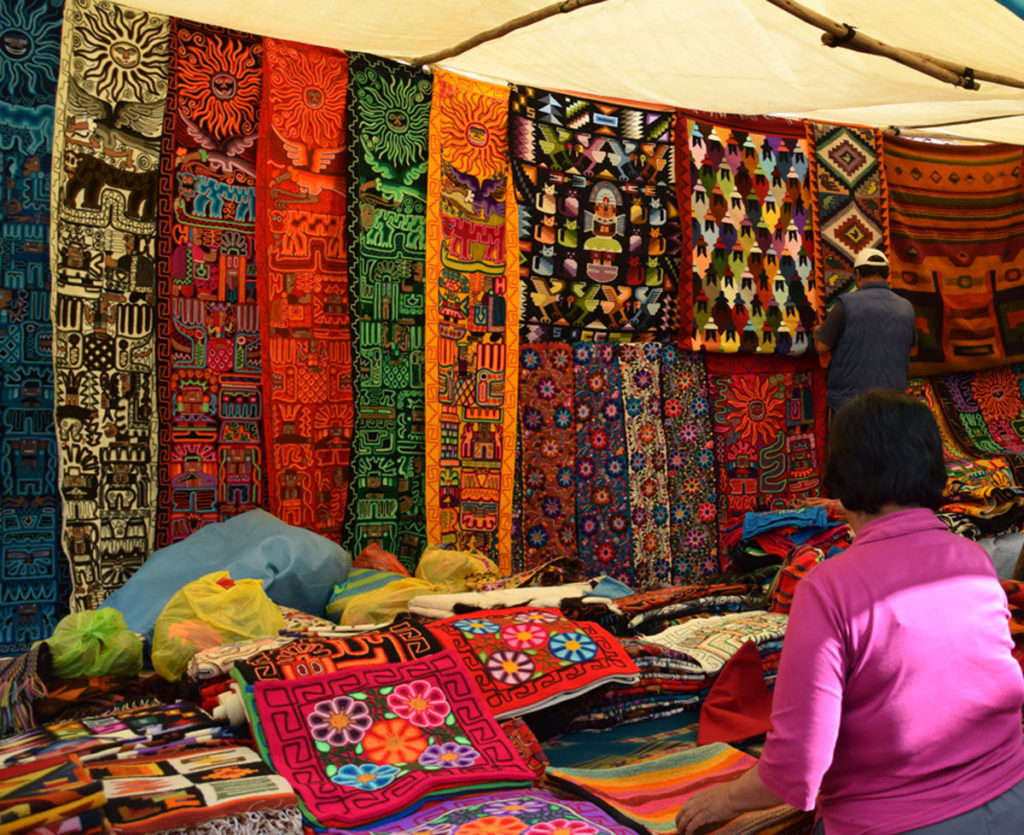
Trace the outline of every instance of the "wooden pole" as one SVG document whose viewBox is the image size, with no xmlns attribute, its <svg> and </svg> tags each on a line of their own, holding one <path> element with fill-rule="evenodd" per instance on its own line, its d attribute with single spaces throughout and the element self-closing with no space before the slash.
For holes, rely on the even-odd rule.
<svg viewBox="0 0 1024 835">
<path fill-rule="evenodd" d="M 479 33 L 453 46 L 413 60 L 412 65 L 416 67 L 423 67 L 463 53 L 485 42 L 499 38 L 514 31 L 558 14 L 568 13 L 582 7 L 605 2 L 605 0 L 565 0 L 536 10 Z"/>
<path fill-rule="evenodd" d="M 981 89 L 975 79 L 980 78 L 1004 85 L 1024 88 L 1024 81 L 977 71 L 917 52 L 890 45 L 857 31 L 846 24 L 837 22 L 792 0 L 766 0 L 771 4 L 812 25 L 825 31 L 822 40 L 826 45 L 836 47 L 841 46 L 858 51 L 885 57 L 942 81 L 971 90 Z"/>
</svg>

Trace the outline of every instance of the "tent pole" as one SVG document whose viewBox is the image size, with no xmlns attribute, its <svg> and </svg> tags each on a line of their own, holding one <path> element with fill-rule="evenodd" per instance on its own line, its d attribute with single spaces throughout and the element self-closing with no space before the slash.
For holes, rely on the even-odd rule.
<svg viewBox="0 0 1024 835">
<path fill-rule="evenodd" d="M 832 20 L 792 0 L 766 0 L 771 4 L 812 25 L 825 31 L 822 40 L 825 45 L 833 47 L 841 46 L 855 50 L 888 58 L 944 82 L 973 90 L 980 89 L 975 79 L 979 78 L 1008 86 L 1024 88 L 1024 81 L 972 69 L 914 51 L 892 46 L 857 31 L 852 27 Z"/>
<path fill-rule="evenodd" d="M 578 8 L 604 2 L 606 0 L 563 0 L 513 19 L 476 35 L 451 47 L 415 59 L 411 62 L 413 66 L 420 68 L 463 53 L 485 42 L 499 38 L 516 30 L 556 15 L 571 12 Z"/>
</svg>

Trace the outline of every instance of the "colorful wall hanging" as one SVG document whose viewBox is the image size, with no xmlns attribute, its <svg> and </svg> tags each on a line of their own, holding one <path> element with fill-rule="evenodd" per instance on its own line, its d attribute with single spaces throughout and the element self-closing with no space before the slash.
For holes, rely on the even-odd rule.
<svg viewBox="0 0 1024 835">
<path fill-rule="evenodd" d="M 638 670 L 618 641 L 597 623 L 569 620 L 554 608 L 514 607 L 506 609 L 476 611 L 470 617 L 456 616 L 429 623 L 428 627 L 450 649 L 458 653 L 480 691 L 484 705 L 499 719 L 538 711 L 580 695 L 604 684 L 635 681 Z"/>
<path fill-rule="evenodd" d="M 508 167 L 506 89 L 438 70 L 434 77 L 434 95 L 430 121 L 425 312 L 426 517 L 428 542 L 483 552 L 505 573 L 511 572 L 511 507 L 515 462 L 519 345 L 518 226 Z"/>
<path fill-rule="evenodd" d="M 6 220 L 0 251 L 0 498 L 0 655 L 11 656 L 25 652 L 34 641 L 47 639 L 67 609 L 67 566 L 60 552 L 60 500 L 57 471 L 57 442 L 55 433 L 49 247 L 51 154 L 63 0 L 28 0 L 19 4 L 0 4 L 0 82 L 5 92 L 0 104 L 0 164 Z"/>
<path fill-rule="evenodd" d="M 812 266 L 811 195 L 807 141 L 802 123 L 739 117 L 728 122 L 689 118 L 684 136 L 681 116 L 677 135 L 680 157 L 690 159 L 692 243 L 692 292 L 685 301 L 694 319 L 690 347 L 710 352 L 800 355 L 809 349 L 811 332 L 817 321 L 818 301 Z"/>
<path fill-rule="evenodd" d="M 284 521 L 340 541 L 347 500 L 354 415 L 347 261 L 344 233 L 346 214 L 346 139 L 344 126 L 348 75 L 347 57 L 342 52 L 267 38 L 264 43 L 264 81 L 257 179 L 257 261 L 261 274 L 260 311 L 267 454 L 267 508 Z"/>
<path fill-rule="evenodd" d="M 823 315 L 840 295 L 854 287 L 853 264 L 857 254 L 865 248 L 875 248 L 888 253 L 888 199 L 883 167 L 880 163 L 881 131 L 873 128 L 809 122 L 805 123 L 809 147 L 814 227 L 818 232 L 818 244 L 814 261 L 814 276 L 818 295 L 819 313 Z"/>
<path fill-rule="evenodd" d="M 349 280 L 353 342 L 355 418 L 349 503 L 343 544 L 355 554 L 374 541 L 413 569 L 426 543 L 424 460 L 424 288 L 425 220 L 431 80 L 427 73 L 368 55 L 351 54 L 349 60 L 348 139 L 349 158 L 348 187 Z"/>
<path fill-rule="evenodd" d="M 528 570 L 558 556 L 575 557 L 577 553 L 575 467 L 576 452 L 575 405 L 575 382 L 572 347 L 569 343 L 537 343 L 522 346 L 520 360 L 520 427 L 521 461 L 518 468 L 522 494 L 516 506 L 521 509 L 521 535 L 524 565 Z"/>
<path fill-rule="evenodd" d="M 422 659 L 281 682 L 256 682 L 253 695 L 273 767 L 296 788 L 308 819 L 323 826 L 342 828 L 362 827 L 411 809 L 432 795 L 529 784 L 533 776 L 481 701 L 463 665 L 448 651 Z"/>
<path fill-rule="evenodd" d="M 1024 196 L 1021 180 L 1022 148 L 1014 145 L 968 145 L 938 144 L 887 136 L 883 140 L 885 175 L 889 186 L 891 245 L 891 286 L 914 304 L 917 314 L 917 347 L 911 359 L 918 373 L 970 370 L 1024 355 Z"/>
<path fill-rule="evenodd" d="M 509 147 L 516 198 L 519 206 L 521 327 L 527 341 L 642 341 L 672 336 L 678 329 L 678 264 L 682 238 L 675 190 L 674 141 L 675 114 L 585 99 L 533 88 L 513 86 L 510 97 Z"/>
<path fill-rule="evenodd" d="M 156 225 L 160 140 L 167 89 L 168 18 L 136 11 L 102 0 L 68 0 L 65 12 L 53 151 L 51 249 L 56 421 L 60 450 L 60 484 L 65 510 L 63 545 L 71 564 L 71 610 L 96 606 L 131 574 L 153 550 L 157 484 L 158 436 L 155 383 Z"/>
<path fill-rule="evenodd" d="M 709 354 L 707 358 L 709 396 L 718 470 L 718 518 L 720 530 L 728 523 L 741 519 L 746 512 L 792 507 L 798 499 L 818 496 L 825 449 L 825 375 L 813 354 L 796 361 L 770 358 L 736 357 Z"/>
<path fill-rule="evenodd" d="M 165 244 L 157 306 L 158 345 L 157 367 L 160 419 L 160 480 L 158 544 L 162 546 L 183 539 L 201 527 L 264 505 L 266 488 L 260 311 L 258 298 L 266 284 L 257 276 L 255 195 L 257 147 L 262 93 L 262 38 L 173 19 L 171 27 L 171 66 L 161 168 L 161 233 Z"/>
</svg>

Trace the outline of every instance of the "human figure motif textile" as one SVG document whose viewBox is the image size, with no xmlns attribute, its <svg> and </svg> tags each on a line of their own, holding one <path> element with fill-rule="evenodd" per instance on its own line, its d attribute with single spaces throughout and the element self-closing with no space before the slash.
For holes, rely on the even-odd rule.
<svg viewBox="0 0 1024 835">
<path fill-rule="evenodd" d="M 805 123 L 809 149 L 814 227 L 818 230 L 818 246 L 814 260 L 814 277 L 818 294 L 819 314 L 823 317 L 838 297 L 856 286 L 853 264 L 858 253 L 867 248 L 888 252 L 888 196 L 883 167 L 880 163 L 881 131 L 873 128 L 809 122 Z"/>
<path fill-rule="evenodd" d="M 513 84 L 509 102 L 509 147 L 516 198 L 519 206 L 520 277 L 523 308 L 519 322 L 526 341 L 646 341 L 674 335 L 678 328 L 678 267 L 681 240 L 673 158 L 675 114 L 597 101 Z"/>
<path fill-rule="evenodd" d="M 411 571 L 426 543 L 424 460 L 424 297 L 425 219 L 431 79 L 424 72 L 368 55 L 349 54 L 348 139 L 349 161 L 348 182 L 349 286 L 352 324 L 355 421 L 352 450 L 352 475 L 343 544 L 354 554 L 373 541 L 397 556 Z"/>
<path fill-rule="evenodd" d="M 622 398 L 622 373 L 613 345 L 577 342 L 573 349 L 575 383 L 576 469 L 575 487 L 578 546 L 579 557 L 595 574 L 604 573 L 631 586 L 642 577 L 635 570 L 630 508 L 630 491 L 624 409 Z"/>
<path fill-rule="evenodd" d="M 64 506 L 63 548 L 71 563 L 71 610 L 94 607 L 123 583 L 153 550 L 156 513 L 158 439 L 155 397 L 156 211 L 161 134 L 167 87 L 169 32 L 167 17 L 137 11 L 102 0 L 69 0 L 65 7 L 60 80 L 56 98 L 51 201 L 50 257 L 53 276 L 51 307 L 54 335 L 55 413 L 60 452 L 60 485 Z"/>
<path fill-rule="evenodd" d="M 801 499 L 820 495 L 824 451 L 825 377 L 813 354 L 796 361 L 770 358 L 736 357 L 709 354 L 707 358 L 709 395 L 718 469 L 718 517 L 720 533 L 729 521 L 742 518 L 747 511 L 760 511 L 791 507 Z"/>
<path fill-rule="evenodd" d="M 521 471 L 522 493 L 522 537 L 525 568 L 531 569 L 556 556 L 576 557 L 577 553 L 575 462 L 576 458 L 575 383 L 572 346 L 567 343 L 535 343 L 522 346 L 520 360 L 520 396 L 522 458 Z"/>
<path fill-rule="evenodd" d="M 717 491 L 714 444 L 708 397 L 708 384 L 705 354 L 681 350 L 674 345 L 667 344 L 661 347 L 660 366 L 662 420 L 665 440 L 670 523 L 671 580 L 675 586 L 698 582 L 720 571 L 716 539 Z"/>
<path fill-rule="evenodd" d="M 257 147 L 262 91 L 262 38 L 175 19 L 171 22 L 171 66 L 161 165 L 161 233 L 165 249 L 159 265 L 160 283 L 157 305 L 158 353 L 157 368 L 161 439 L 158 543 L 161 547 L 185 538 L 201 527 L 264 505 L 266 486 L 260 314 L 258 296 L 266 286 L 257 276 L 255 195 Z"/>
<path fill-rule="evenodd" d="M 969 371 L 1002 358 L 1011 359 L 1024 356 L 1024 286 L 1024 191 L 1021 186 L 1022 148 L 1015 145 L 961 145 L 925 142 L 887 136 L 883 140 L 883 158 L 890 202 L 891 258 L 890 283 L 894 291 L 913 302 L 917 316 L 917 350 L 911 358 L 916 373 L 934 374 L 951 371 Z"/>
<path fill-rule="evenodd" d="M 738 118 L 731 123 L 688 118 L 684 135 L 681 115 L 678 135 L 681 156 L 687 150 L 690 161 L 693 274 L 692 293 L 687 301 L 694 317 L 690 348 L 715 353 L 748 353 L 798 355 L 808 351 L 819 308 L 812 261 L 811 192 L 807 143 L 802 123 L 790 123 L 775 119 Z"/>
<path fill-rule="evenodd" d="M 672 570 L 673 556 L 670 543 L 670 509 L 668 485 L 666 433 L 663 424 L 663 406 L 660 368 L 663 346 L 658 343 L 616 345 L 622 377 L 622 401 L 626 436 L 630 519 L 632 527 L 634 585 L 638 588 L 649 588 L 674 581 Z"/>
<path fill-rule="evenodd" d="M 0 106 L 0 164 L 6 220 L 0 251 L 0 333 L 4 334 L 0 357 L 0 521 L 0 560 L 5 594 L 0 605 L 0 656 L 13 656 L 25 652 L 33 642 L 47 638 L 67 610 L 68 566 L 60 551 L 60 499 L 57 470 L 57 441 L 55 432 L 49 249 L 51 154 L 63 0 L 28 0 L 19 4 L 0 4 L 0 77 L 4 93 Z"/>
<path fill-rule="evenodd" d="M 519 342 L 518 225 L 507 164 L 507 89 L 438 70 L 434 75 L 428 178 L 425 310 L 426 517 L 428 542 L 484 552 L 505 573 L 511 572 L 511 505 L 515 468 Z"/>
<path fill-rule="evenodd" d="M 348 74 L 347 56 L 338 51 L 268 38 L 264 42 L 264 82 L 261 121 L 265 127 L 259 145 L 257 188 L 257 264 L 263 280 L 258 295 L 263 346 L 263 387 L 267 449 L 267 509 L 289 524 L 304 527 L 340 543 L 346 507 L 354 416 L 347 256 L 343 231 L 346 219 L 345 120 Z"/>
</svg>

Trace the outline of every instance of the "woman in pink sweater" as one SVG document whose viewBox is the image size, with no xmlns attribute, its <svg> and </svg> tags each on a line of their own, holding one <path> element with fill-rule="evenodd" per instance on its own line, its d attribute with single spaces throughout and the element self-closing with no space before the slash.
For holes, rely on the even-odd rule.
<svg viewBox="0 0 1024 835">
<path fill-rule="evenodd" d="M 1022 733 L 1024 677 L 1011 652 L 1006 599 L 987 553 L 977 544 L 953 534 L 934 516 L 946 478 L 938 427 L 926 405 L 908 395 L 874 389 L 844 406 L 832 419 L 824 483 L 830 494 L 841 500 L 856 538 L 849 550 L 815 567 L 796 587 L 773 700 L 772 723 L 759 764 L 737 780 L 694 795 L 677 814 L 677 832 L 691 835 L 708 822 L 728 820 L 743 812 L 784 802 L 806 810 L 817 807 L 816 835 L 1019 835 L 1024 832 L 1024 739 Z"/>
</svg>

